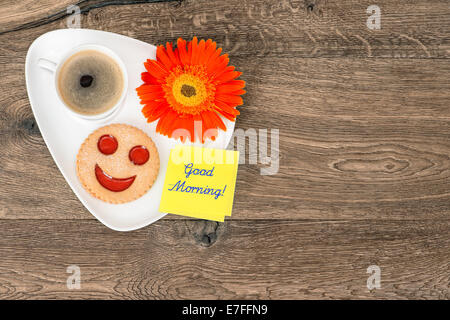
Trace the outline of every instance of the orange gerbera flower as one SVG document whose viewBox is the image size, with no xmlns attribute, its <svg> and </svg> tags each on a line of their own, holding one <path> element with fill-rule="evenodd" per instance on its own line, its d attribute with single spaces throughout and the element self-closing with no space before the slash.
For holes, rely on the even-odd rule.
<svg viewBox="0 0 450 320">
<path fill-rule="evenodd" d="M 157 49 L 156 60 L 147 60 L 144 64 L 147 71 L 142 73 L 144 84 L 136 89 L 141 102 L 144 106 L 142 111 L 148 122 L 158 121 L 156 131 L 169 137 L 179 137 L 174 132 L 183 128 L 193 142 L 197 133 L 204 143 L 205 135 L 214 140 L 217 134 L 217 129 L 226 130 L 226 126 L 219 115 L 233 121 L 240 112 L 235 107 L 244 103 L 240 95 L 244 94 L 245 81 L 235 79 L 240 76 L 241 72 L 235 71 L 235 66 L 228 66 L 229 60 L 227 53 L 221 55 L 222 49 L 216 47 L 216 43 L 210 39 L 198 41 L 195 36 L 192 41 L 187 42 L 179 37 L 177 47 L 173 48 L 171 43 L 167 43 L 165 48 L 162 44 Z M 198 121 L 201 125 L 193 125 Z M 211 128 L 215 133 L 211 134 Z"/>
</svg>

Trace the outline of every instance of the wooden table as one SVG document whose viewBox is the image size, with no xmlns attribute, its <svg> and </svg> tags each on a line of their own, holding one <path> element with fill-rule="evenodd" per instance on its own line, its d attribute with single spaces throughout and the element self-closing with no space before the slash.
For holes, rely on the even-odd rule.
<svg viewBox="0 0 450 320">
<path fill-rule="evenodd" d="M 72 1 L 29 0 L 23 1 L 1 0 L 0 16 L 0 298 L 15 299 L 46 298 L 166 299 L 179 298 L 261 299 L 420 298 L 450 299 L 450 8 L 448 0 L 308 1 L 217 0 L 146 3 L 142 1 L 80 1 L 82 27 L 115 32 L 155 44 L 191 37 L 212 38 L 229 53 L 232 64 L 242 71 L 248 92 L 235 128 L 279 130 L 280 168 L 276 175 L 260 175 L 263 164 L 243 164 L 239 168 L 233 215 L 224 224 L 171 216 L 135 232 L 121 233 L 110 230 L 94 219 L 77 199 L 58 170 L 42 138 L 31 111 L 25 87 L 24 65 L 27 49 L 35 38 L 48 31 L 66 27 L 66 7 Z M 371 3 L 381 7 L 381 30 L 371 30 L 366 26 L 367 8 Z M 81 289 L 68 290 L 66 284 L 70 264 L 81 268 Z M 369 290 L 367 267 L 377 265 L 381 270 L 381 288 Z"/>
</svg>

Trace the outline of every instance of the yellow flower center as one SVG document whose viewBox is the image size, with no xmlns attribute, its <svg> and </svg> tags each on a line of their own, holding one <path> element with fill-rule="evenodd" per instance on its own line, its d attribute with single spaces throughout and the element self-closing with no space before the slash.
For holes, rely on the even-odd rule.
<svg viewBox="0 0 450 320">
<path fill-rule="evenodd" d="M 169 106 L 179 113 L 195 115 L 207 110 L 211 110 L 214 106 L 215 87 L 209 80 L 204 66 L 197 65 L 193 66 L 179 66 L 172 71 L 166 79 L 166 83 L 162 86 L 165 93 L 165 97 L 169 104 Z"/>
<path fill-rule="evenodd" d="M 200 79 L 193 75 L 185 73 L 176 78 L 173 84 L 172 89 L 172 93 L 177 102 L 186 106 L 194 106 L 198 105 L 204 101 L 206 96 L 206 91 L 204 83 Z"/>
</svg>

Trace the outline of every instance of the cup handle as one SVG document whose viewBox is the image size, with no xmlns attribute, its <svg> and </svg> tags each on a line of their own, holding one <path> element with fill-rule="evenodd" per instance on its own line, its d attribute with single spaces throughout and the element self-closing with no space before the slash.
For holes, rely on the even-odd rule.
<svg viewBox="0 0 450 320">
<path fill-rule="evenodd" d="M 49 71 L 53 73 L 55 73 L 57 65 L 57 63 L 49 59 L 45 58 L 42 58 L 38 59 L 38 66 Z"/>
</svg>

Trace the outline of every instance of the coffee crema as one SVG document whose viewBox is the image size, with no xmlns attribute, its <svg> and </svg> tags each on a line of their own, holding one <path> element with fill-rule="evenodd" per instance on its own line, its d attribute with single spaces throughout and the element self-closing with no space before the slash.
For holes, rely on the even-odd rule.
<svg viewBox="0 0 450 320">
<path fill-rule="evenodd" d="M 122 94 L 124 83 L 123 74 L 117 62 L 106 54 L 95 50 L 85 50 L 74 54 L 66 60 L 59 71 L 57 83 L 59 93 L 64 103 L 75 112 L 84 115 L 97 115 L 106 112 L 117 104 Z"/>
</svg>

